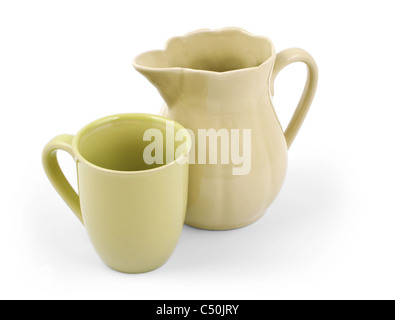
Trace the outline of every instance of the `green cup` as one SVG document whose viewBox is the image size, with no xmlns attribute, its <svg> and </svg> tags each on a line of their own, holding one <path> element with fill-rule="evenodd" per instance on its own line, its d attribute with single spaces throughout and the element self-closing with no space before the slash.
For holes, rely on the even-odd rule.
<svg viewBox="0 0 395 320">
<path fill-rule="evenodd" d="M 106 264 L 117 271 L 128 273 L 139 273 L 151 271 L 163 265 L 169 258 L 173 252 L 179 239 L 184 223 L 187 201 L 189 164 L 185 160 L 188 156 L 192 138 L 181 125 L 163 117 L 144 114 L 126 114 L 107 117 L 94 122 L 82 129 L 76 136 L 62 135 L 55 138 L 43 150 L 43 163 L 46 174 L 54 187 L 85 227 L 97 252 Z M 66 179 L 59 166 L 56 154 L 58 150 L 66 151 L 76 160 L 79 194 L 77 194 Z M 150 131 L 163 138 L 163 150 L 153 150 L 152 143 L 146 136 Z M 151 156 L 154 151 L 162 155 L 163 161 L 150 164 L 145 161 L 146 155 Z M 177 141 L 169 126 L 173 126 L 174 133 L 183 132 L 183 141 Z"/>
</svg>

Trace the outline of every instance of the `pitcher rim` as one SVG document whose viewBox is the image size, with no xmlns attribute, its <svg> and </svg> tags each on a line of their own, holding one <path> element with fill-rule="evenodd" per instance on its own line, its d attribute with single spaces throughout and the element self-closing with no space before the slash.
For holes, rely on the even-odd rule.
<svg viewBox="0 0 395 320">
<path fill-rule="evenodd" d="M 144 52 L 140 54 L 133 59 L 133 65 L 137 70 L 162 71 L 168 71 L 185 70 L 190 72 L 194 72 L 206 74 L 225 75 L 243 72 L 261 68 L 265 65 L 270 63 L 272 59 L 276 58 L 276 51 L 273 43 L 271 39 L 265 36 L 255 35 L 244 29 L 236 27 L 226 27 L 219 29 L 200 29 L 187 33 L 183 36 L 176 36 L 168 39 L 163 50 L 152 50 Z M 196 34 L 201 33 L 219 33 L 226 32 L 231 31 L 242 33 L 250 37 L 267 41 L 270 45 L 271 51 L 271 55 L 265 61 L 260 64 L 256 66 L 241 68 L 225 71 L 216 71 L 200 69 L 189 68 L 181 67 L 151 67 L 142 65 L 137 63 L 137 60 L 143 55 L 155 52 L 165 52 L 169 49 L 169 44 L 173 41 L 179 39 L 187 38 Z"/>
</svg>

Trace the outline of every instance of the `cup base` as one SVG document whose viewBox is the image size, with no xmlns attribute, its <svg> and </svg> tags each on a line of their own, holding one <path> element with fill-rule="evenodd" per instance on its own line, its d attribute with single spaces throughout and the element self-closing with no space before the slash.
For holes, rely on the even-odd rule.
<svg viewBox="0 0 395 320">
<path fill-rule="evenodd" d="M 144 269 L 138 270 L 140 269 L 134 270 L 124 269 L 111 266 L 106 264 L 107 267 L 114 271 L 125 274 L 131 274 L 129 275 L 136 274 L 143 274 L 152 272 L 162 267 L 165 264 L 151 268 Z"/>
</svg>

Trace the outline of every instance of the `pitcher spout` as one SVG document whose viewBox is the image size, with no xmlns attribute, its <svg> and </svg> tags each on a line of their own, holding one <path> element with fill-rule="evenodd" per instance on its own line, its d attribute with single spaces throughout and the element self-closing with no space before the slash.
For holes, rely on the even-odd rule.
<svg viewBox="0 0 395 320">
<path fill-rule="evenodd" d="M 176 69 L 170 69 L 168 58 L 165 52 L 160 50 L 144 53 L 137 57 L 134 62 L 134 68 L 144 76 L 155 86 L 166 103 L 171 106 L 175 103 L 181 92 L 181 71 Z"/>
</svg>

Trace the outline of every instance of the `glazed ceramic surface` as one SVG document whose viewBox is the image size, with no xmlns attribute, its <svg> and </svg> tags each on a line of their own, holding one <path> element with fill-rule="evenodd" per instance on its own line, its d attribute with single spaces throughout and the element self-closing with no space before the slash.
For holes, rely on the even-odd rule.
<svg viewBox="0 0 395 320">
<path fill-rule="evenodd" d="M 220 30 L 203 30 L 194 32 L 182 37 L 170 39 L 165 50 L 148 52 L 137 57 L 134 62 L 135 68 L 147 78 L 159 91 L 165 102 L 161 114 L 177 121 L 197 135 L 199 129 L 250 129 L 252 137 L 251 146 L 251 171 L 246 175 L 233 175 L 232 165 L 220 165 L 198 164 L 190 166 L 190 181 L 186 223 L 197 228 L 219 230 L 237 228 L 250 224 L 260 218 L 279 192 L 284 180 L 287 164 L 287 152 L 303 122 L 311 104 L 316 91 L 318 75 L 316 63 L 308 53 L 301 49 L 288 49 L 277 54 L 271 41 L 267 37 L 255 36 L 238 28 L 228 28 Z M 308 76 L 304 91 L 295 113 L 287 129 L 283 131 L 272 106 L 273 82 L 277 75 L 284 67 L 293 62 L 304 62 L 308 68 Z"/>
<path fill-rule="evenodd" d="M 43 153 L 43 162 L 44 168 L 52 184 L 79 219 L 83 223 L 96 250 L 106 264 L 116 270 L 128 273 L 137 273 L 151 271 L 164 264 L 175 249 L 184 223 L 188 189 L 188 163 L 181 164 L 176 161 L 153 166 L 147 165 L 143 159 L 143 151 L 147 144 L 143 139 L 144 131 L 153 128 L 160 130 L 166 138 L 166 119 L 158 116 L 135 114 L 108 117 L 97 121 L 82 129 L 76 136 L 62 135 L 55 138 L 47 145 Z M 73 189 L 61 171 L 56 156 L 57 150 L 64 150 L 74 157 L 77 163 L 79 196 Z M 175 124 L 175 130 L 183 129 L 179 124 Z"/>
</svg>

